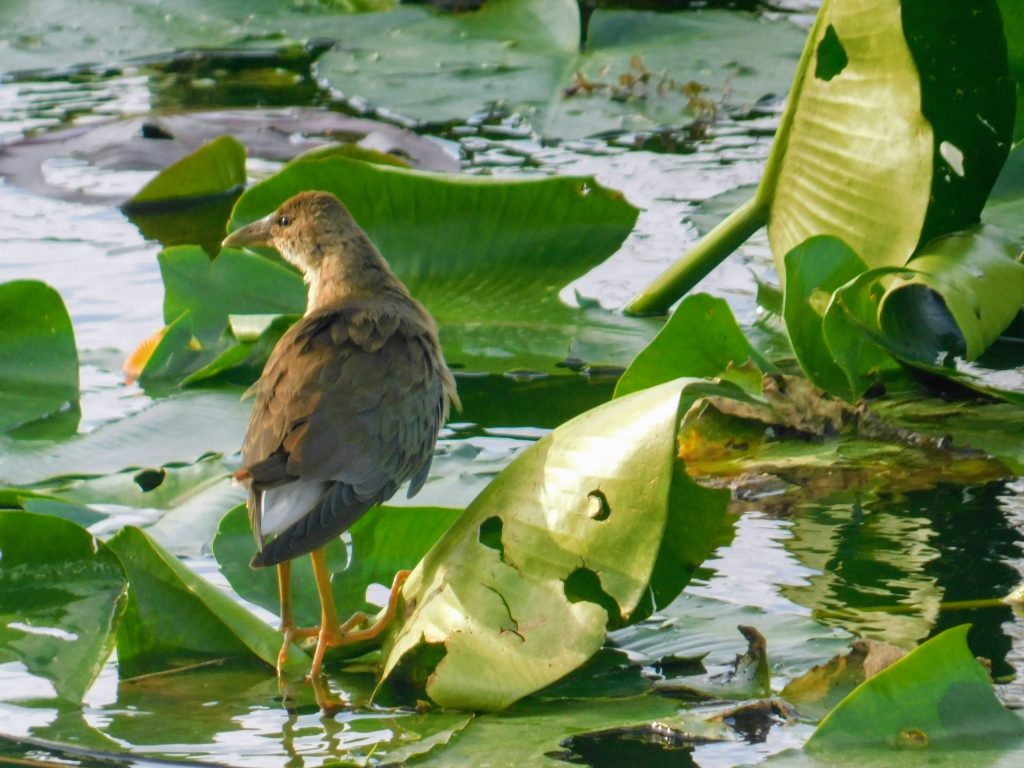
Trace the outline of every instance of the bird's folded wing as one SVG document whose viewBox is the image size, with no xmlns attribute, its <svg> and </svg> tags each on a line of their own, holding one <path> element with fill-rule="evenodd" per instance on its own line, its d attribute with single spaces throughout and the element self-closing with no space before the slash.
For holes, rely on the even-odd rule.
<svg viewBox="0 0 1024 768">
<path fill-rule="evenodd" d="M 311 484 L 322 484 L 322 493 L 306 512 L 313 516 L 304 527 L 318 519 L 317 529 L 331 528 L 328 539 L 340 533 L 370 506 L 391 496 L 401 484 L 429 462 L 446 407 L 438 351 L 414 307 L 366 301 L 354 302 L 305 317 L 284 335 L 275 349 L 261 378 L 243 451 L 243 463 L 251 478 L 250 512 L 256 534 L 262 534 L 260 495 L 280 487 L 272 496 L 308 503 Z M 283 492 L 288 484 L 304 486 L 304 490 Z"/>
</svg>

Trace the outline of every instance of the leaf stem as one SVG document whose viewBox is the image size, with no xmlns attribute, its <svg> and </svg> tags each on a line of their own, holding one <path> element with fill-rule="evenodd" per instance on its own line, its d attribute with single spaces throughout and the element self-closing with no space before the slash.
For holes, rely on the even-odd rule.
<svg viewBox="0 0 1024 768">
<path fill-rule="evenodd" d="M 978 610 L 1011 607 L 1004 598 L 983 598 L 970 600 L 941 602 L 937 604 L 938 611 L 967 610 Z M 897 605 L 864 607 L 855 609 L 859 612 L 881 612 L 893 614 L 910 614 L 918 612 L 922 609 L 922 605 L 912 604 L 899 604 Z M 818 609 L 813 612 L 814 618 L 851 618 L 852 610 L 846 610 Z"/>
<path fill-rule="evenodd" d="M 757 195 L 736 210 L 698 241 L 696 245 L 639 294 L 631 300 L 624 310 L 627 314 L 640 315 L 666 312 L 672 304 L 695 286 L 730 254 L 767 222 L 768 206 L 761 195 Z"/>
<path fill-rule="evenodd" d="M 689 291 L 755 232 L 767 223 L 780 171 L 796 116 L 800 93 L 815 56 L 817 42 L 831 10 L 832 0 L 823 0 L 802 52 L 790 90 L 788 100 L 767 159 L 761 181 L 753 199 L 744 204 L 698 241 L 696 245 L 632 300 L 624 309 L 625 313 L 635 315 L 665 313 L 675 302 Z"/>
</svg>

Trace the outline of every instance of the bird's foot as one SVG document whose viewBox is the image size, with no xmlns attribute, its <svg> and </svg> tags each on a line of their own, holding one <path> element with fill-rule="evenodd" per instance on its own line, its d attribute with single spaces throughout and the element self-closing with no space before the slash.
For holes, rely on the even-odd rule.
<svg viewBox="0 0 1024 768">
<path fill-rule="evenodd" d="M 355 629 L 368 621 L 370 617 L 361 612 L 354 614 L 342 624 L 332 627 L 325 624 L 320 627 L 317 645 L 309 676 L 309 680 L 315 680 L 320 676 L 324 654 L 328 649 L 359 644 L 376 639 L 390 626 L 395 617 L 402 587 L 411 571 L 399 571 L 394 578 L 388 603 L 383 613 L 374 624 L 364 629 Z"/>
<path fill-rule="evenodd" d="M 283 675 L 283 671 L 287 663 L 290 648 L 295 640 L 305 638 L 317 636 L 320 631 L 320 627 L 312 627 L 300 628 L 290 624 L 285 626 L 283 623 L 280 629 L 283 635 L 283 641 L 277 658 L 276 667 L 277 674 L 280 679 Z"/>
</svg>

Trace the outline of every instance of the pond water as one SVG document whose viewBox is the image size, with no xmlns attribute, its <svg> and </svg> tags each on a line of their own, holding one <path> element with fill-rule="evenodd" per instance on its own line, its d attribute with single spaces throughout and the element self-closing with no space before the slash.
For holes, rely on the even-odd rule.
<svg viewBox="0 0 1024 768">
<path fill-rule="evenodd" d="M 943 604 L 1000 597 L 1019 584 L 1023 572 L 1024 480 L 1012 477 L 966 486 L 937 478 L 890 489 L 864 478 L 834 483 L 818 494 L 756 497 L 735 506 L 732 528 L 680 598 L 663 613 L 611 638 L 631 655 L 701 655 L 709 673 L 722 672 L 747 645 L 734 627 L 751 623 L 767 637 L 774 687 L 845 649 L 854 634 L 910 647 L 950 626 L 971 621 L 971 650 L 991 660 L 1001 697 L 1015 707 L 1024 704 L 1022 689 L 1012 679 L 1024 666 L 1024 634 L 1009 608 L 949 609 Z M 561 745 L 542 719 L 564 717 L 565 702 L 541 696 L 524 702 L 505 715 L 478 718 L 470 735 L 467 714 L 367 709 L 371 678 L 334 676 L 331 682 L 354 706 L 332 717 L 322 716 L 307 686 L 284 692 L 265 667 L 215 668 L 123 681 L 112 658 L 80 707 L 59 703 L 51 687 L 17 662 L 0 660 L 0 733 L 23 740 L 16 755 L 60 756 L 52 741 L 75 746 L 83 765 L 110 753 L 245 766 L 391 763 L 424 754 L 426 764 L 525 765 L 732 765 L 752 763 L 806 740 L 813 726 L 774 719 L 725 742 L 680 745 L 636 734 L 581 737 Z M 156 256 L 162 245 L 148 239 L 111 203 L 72 202 L 0 184 L 0 280 L 41 279 L 59 290 L 70 312 L 81 357 L 81 418 L 74 438 L 60 442 L 0 437 L 0 485 L 24 485 L 62 474 L 96 474 L 196 460 L 212 450 L 235 462 L 248 411 L 233 389 L 153 397 L 123 380 L 120 364 L 139 342 L 163 325 L 163 286 Z M 697 211 L 702 202 L 758 180 L 779 112 L 780 101 L 768 99 L 746 115 L 722 116 L 703 137 L 690 138 L 682 128 L 661 132 L 626 131 L 583 140 L 542 142 L 514 118 L 493 114 L 423 131 L 460 162 L 465 173 L 511 176 L 546 174 L 591 174 L 642 209 L 637 227 L 617 254 L 562 290 L 567 302 L 579 296 L 611 309 L 621 306 L 697 239 L 699 227 L 731 210 L 735 197 Z M 284 79 L 276 68 L 204 81 L 200 98 L 167 75 L 140 68 L 113 71 L 83 70 L 0 79 L 0 138 L 7 141 L 68 125 L 157 110 L 285 105 L 354 111 L 359 102 L 343 99 L 305 72 Z M 570 375 L 540 393 L 509 377 L 459 377 L 468 409 L 443 433 L 434 473 L 415 504 L 464 506 L 518 451 L 564 420 L 610 397 L 612 382 Z M 146 525 L 200 574 L 226 587 L 207 546 L 219 519 L 209 516 L 210 505 L 225 511 L 241 499 L 241 490 L 223 482 L 169 509 L 106 507 L 116 521 L 92 530 L 103 535 L 128 522 Z M 700 289 L 726 298 L 744 328 L 759 321 L 754 274 L 771 279 L 773 264 L 760 235 L 712 273 Z M 131 195 L 153 172 L 104 171 L 59 156 L 42 168 L 48 183 L 98 194 Z M 609 675 L 609 690 L 628 690 L 657 675 L 648 665 L 622 663 Z M 589 702 L 577 712 L 582 728 L 608 720 Z M 276 164 L 254 159 L 249 172 L 257 178 Z"/>
</svg>

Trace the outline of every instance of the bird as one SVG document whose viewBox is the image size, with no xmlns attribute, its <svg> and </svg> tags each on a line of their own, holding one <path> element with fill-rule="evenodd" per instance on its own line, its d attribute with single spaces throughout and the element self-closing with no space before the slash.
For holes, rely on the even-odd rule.
<svg viewBox="0 0 1024 768">
<path fill-rule="evenodd" d="M 397 574 L 388 605 L 379 621 L 368 629 L 354 630 L 368 618 L 358 613 L 343 624 L 338 621 L 324 547 L 376 505 L 388 500 L 408 480 L 408 497 L 415 495 L 427 480 L 439 432 L 453 406 L 460 408 L 455 380 L 444 359 L 435 321 L 400 280 L 342 202 L 330 192 L 310 190 L 289 198 L 270 214 L 230 233 L 222 242 L 227 247 L 270 246 L 301 272 L 309 290 L 305 314 L 283 334 L 268 358 L 260 377 L 247 393 L 255 398 L 242 449 L 241 467 L 234 476 L 247 487 L 247 507 L 257 546 L 252 567 L 277 567 L 283 641 L 276 668 L 280 677 L 291 644 L 296 638 L 317 637 L 309 678 L 315 681 L 321 673 L 324 653 L 330 648 L 364 641 L 379 635 L 394 617 L 404 572 Z M 293 621 L 290 593 L 291 561 L 309 553 L 322 609 L 319 627 L 298 628 Z"/>
</svg>

